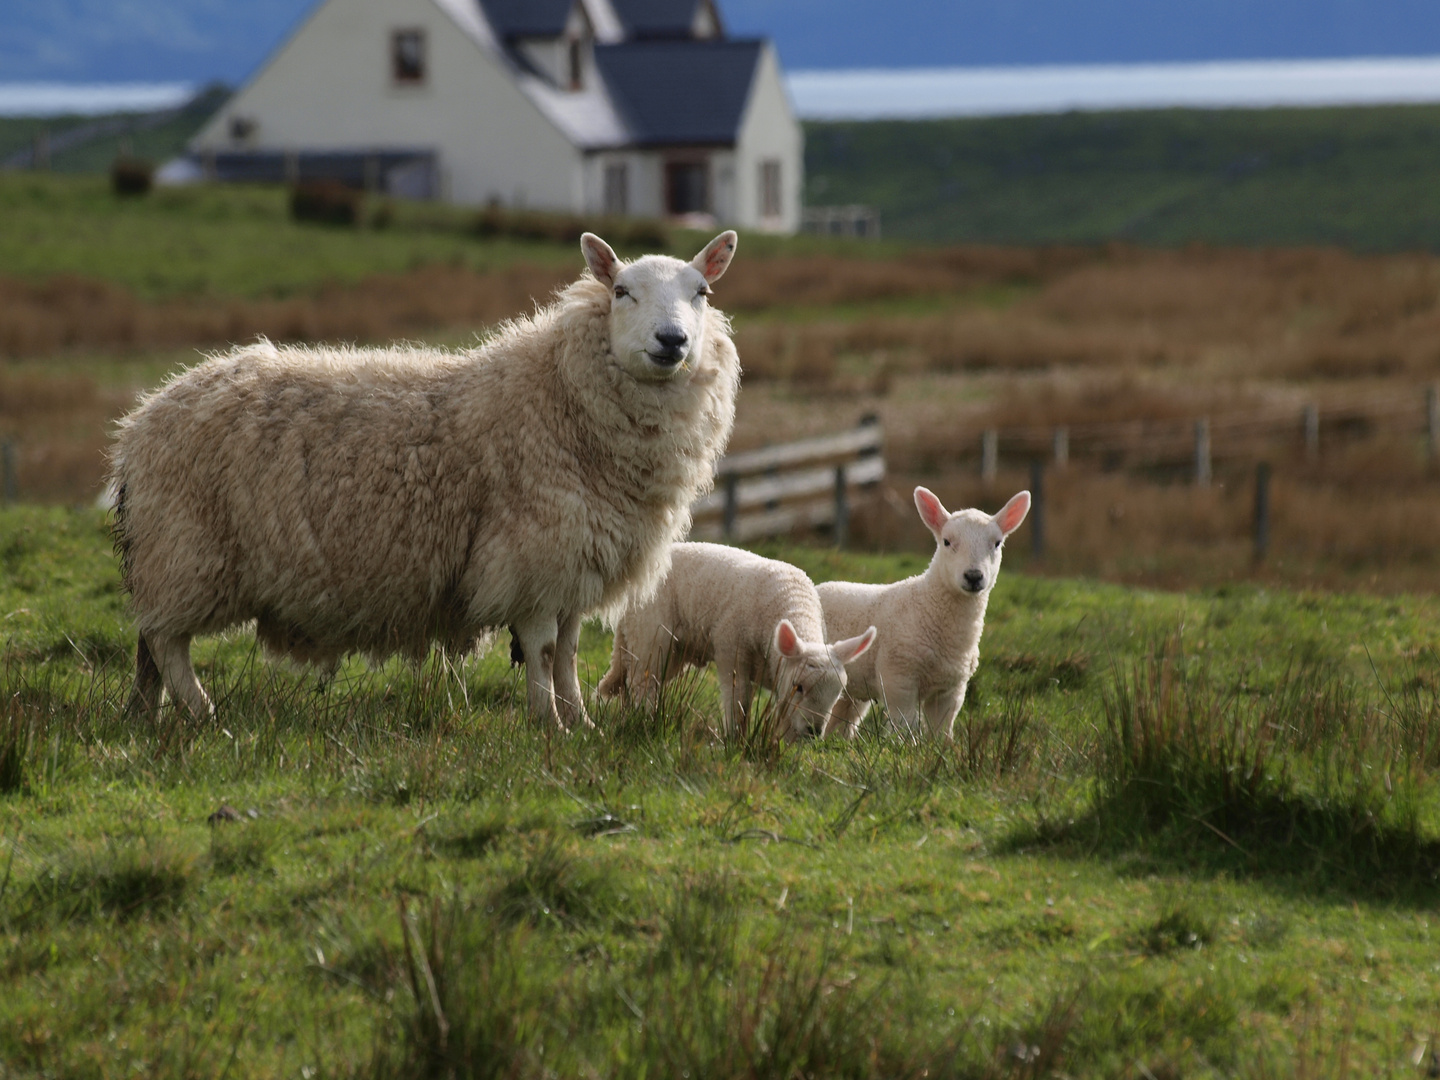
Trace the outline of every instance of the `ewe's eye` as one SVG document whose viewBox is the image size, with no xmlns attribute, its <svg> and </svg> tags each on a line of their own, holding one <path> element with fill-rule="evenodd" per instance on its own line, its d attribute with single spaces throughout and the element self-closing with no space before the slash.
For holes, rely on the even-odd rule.
<svg viewBox="0 0 1440 1080">
<path fill-rule="evenodd" d="M 616 299 L 620 299 L 630 295 L 628 289 L 620 285 L 616 285 L 614 288 L 614 295 Z"/>
<path fill-rule="evenodd" d="M 696 294 L 697 297 L 709 297 L 712 293 L 708 285 L 702 285 L 698 290 Z"/>
<path fill-rule="evenodd" d="M 994 543 L 994 549 L 998 550 L 1001 545 L 1003 541 L 1001 540 L 996 540 Z"/>
<path fill-rule="evenodd" d="M 803 684 L 796 684 L 794 688 L 794 692 L 799 695 L 803 695 L 805 691 Z"/>
</svg>

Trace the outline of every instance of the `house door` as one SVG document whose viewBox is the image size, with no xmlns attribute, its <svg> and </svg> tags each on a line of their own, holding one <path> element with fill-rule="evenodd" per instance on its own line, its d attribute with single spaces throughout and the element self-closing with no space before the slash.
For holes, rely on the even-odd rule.
<svg viewBox="0 0 1440 1080">
<path fill-rule="evenodd" d="M 670 215 L 675 216 L 693 213 L 705 213 L 709 211 L 708 163 L 704 162 L 671 162 L 666 164 L 666 184 L 667 210 Z"/>
</svg>

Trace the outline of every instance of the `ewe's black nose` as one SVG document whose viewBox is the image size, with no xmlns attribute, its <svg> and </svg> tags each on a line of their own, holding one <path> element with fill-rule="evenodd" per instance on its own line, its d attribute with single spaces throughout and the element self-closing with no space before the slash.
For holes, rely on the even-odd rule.
<svg viewBox="0 0 1440 1080">
<path fill-rule="evenodd" d="M 973 591 L 979 591 L 983 584 L 984 580 L 983 572 L 976 570 L 967 570 L 963 575 L 967 587 Z"/>
<path fill-rule="evenodd" d="M 688 335 L 682 330 L 668 328 L 656 332 L 655 337 L 658 343 L 668 350 L 677 350 L 688 342 Z"/>
</svg>

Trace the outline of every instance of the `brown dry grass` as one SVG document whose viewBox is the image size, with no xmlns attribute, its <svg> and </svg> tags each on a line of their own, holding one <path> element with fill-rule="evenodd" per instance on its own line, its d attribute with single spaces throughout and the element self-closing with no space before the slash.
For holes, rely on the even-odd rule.
<svg viewBox="0 0 1440 1080">
<path fill-rule="evenodd" d="M 735 449 L 837 430 L 874 411 L 884 419 L 893 498 L 876 502 L 856 520 L 856 539 L 877 546 L 926 546 L 909 504 L 909 487 L 923 482 L 956 504 L 994 505 L 1029 480 L 1023 464 L 1048 455 L 1053 427 L 1071 428 L 1071 468 L 1049 474 L 1047 573 L 1087 573 L 1162 584 L 1255 577 L 1392 589 L 1440 584 L 1440 491 L 1423 448 L 1424 387 L 1440 373 L 1440 260 L 1426 255 L 1357 256 L 1335 251 L 1146 250 L 1112 248 L 1032 250 L 973 248 L 919 252 L 902 259 L 827 256 L 755 258 L 720 284 L 720 303 L 734 313 L 745 376 Z M 31 356 L 107 348 L 147 349 L 253 338 L 381 340 L 474 329 L 527 309 L 571 277 L 570 271 L 521 266 L 493 274 L 434 265 L 403 275 L 283 300 L 142 302 L 113 286 L 73 279 L 33 285 L 0 280 L 0 354 Z M 25 498 L 72 501 L 94 497 L 103 472 L 104 424 L 127 409 L 133 394 L 78 375 L 49 376 L 0 368 L 0 435 L 20 443 L 20 486 Z M 1271 557 L 1264 567 L 1252 566 L 1250 540 L 1254 464 L 1264 458 L 1276 467 Z M 1217 483 L 1206 491 L 1188 484 L 1193 420 L 1211 417 Z M 980 432 L 999 429 L 1002 479 L 987 487 L 977 477 Z M 1299 412 L 1309 402 L 1321 406 L 1321 453 L 1305 454 Z"/>
</svg>

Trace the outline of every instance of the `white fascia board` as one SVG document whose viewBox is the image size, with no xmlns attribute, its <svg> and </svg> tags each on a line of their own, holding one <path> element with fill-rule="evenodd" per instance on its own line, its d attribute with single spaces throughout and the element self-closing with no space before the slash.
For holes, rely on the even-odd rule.
<svg viewBox="0 0 1440 1080">
<path fill-rule="evenodd" d="M 574 146 L 585 151 L 622 147 L 631 143 L 632 137 L 597 75 L 595 86 L 576 91 L 558 89 L 540 77 L 526 73 L 516 73 L 517 85 L 550 122 L 556 126 Z"/>
<path fill-rule="evenodd" d="M 624 32 L 623 25 L 609 0 L 579 0 L 589 16 L 596 39 L 600 44 L 613 44 L 624 40 Z"/>
</svg>

